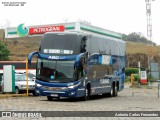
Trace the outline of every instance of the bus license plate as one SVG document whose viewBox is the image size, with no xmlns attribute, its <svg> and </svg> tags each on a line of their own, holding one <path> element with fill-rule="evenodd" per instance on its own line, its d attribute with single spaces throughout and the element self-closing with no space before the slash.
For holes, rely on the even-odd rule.
<svg viewBox="0 0 160 120">
<path fill-rule="evenodd" d="M 52 97 L 58 97 L 58 94 L 51 94 Z"/>
</svg>

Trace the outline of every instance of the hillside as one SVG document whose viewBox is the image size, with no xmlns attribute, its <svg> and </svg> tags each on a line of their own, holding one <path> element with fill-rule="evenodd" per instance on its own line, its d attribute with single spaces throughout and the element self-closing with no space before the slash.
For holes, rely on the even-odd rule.
<svg viewBox="0 0 160 120">
<path fill-rule="evenodd" d="M 12 60 L 24 60 L 27 55 L 31 52 L 36 51 L 39 49 L 39 45 L 41 37 L 37 37 L 31 38 L 27 37 L 29 38 L 13 39 L 7 39 L 5 42 L 7 46 L 11 52 L 10 57 L 9 55 L 11 61 Z M 141 43 L 130 42 L 126 42 L 126 53 L 129 54 L 135 54 L 137 53 L 148 54 L 149 50 L 149 46 L 145 44 Z M 154 46 L 153 49 L 153 54 L 155 55 L 159 55 L 160 57 L 160 47 L 158 47 Z"/>
<path fill-rule="evenodd" d="M 7 39 L 5 42 L 6 46 L 7 46 L 11 53 L 9 57 L 11 61 L 12 60 L 19 60 L 17 61 L 21 60 L 21 61 L 25 60 L 29 53 L 35 51 L 36 51 L 40 48 L 39 47 L 41 37 L 24 37 L 26 38 L 12 39 Z"/>
</svg>

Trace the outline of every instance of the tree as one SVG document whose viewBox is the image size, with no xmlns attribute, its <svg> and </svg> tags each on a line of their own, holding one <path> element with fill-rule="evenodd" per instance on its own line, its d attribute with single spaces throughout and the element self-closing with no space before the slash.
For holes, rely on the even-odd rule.
<svg viewBox="0 0 160 120">
<path fill-rule="evenodd" d="M 9 60 L 9 56 L 10 52 L 6 46 L 1 42 L 0 43 L 0 60 Z"/>
</svg>

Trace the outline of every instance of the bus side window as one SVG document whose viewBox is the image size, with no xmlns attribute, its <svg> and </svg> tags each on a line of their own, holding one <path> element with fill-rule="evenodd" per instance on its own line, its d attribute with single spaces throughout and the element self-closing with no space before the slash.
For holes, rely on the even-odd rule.
<svg viewBox="0 0 160 120">
<path fill-rule="evenodd" d="M 122 70 L 123 73 L 125 73 L 125 67 L 123 67 Z"/>
<path fill-rule="evenodd" d="M 112 67 L 108 66 L 106 66 L 105 69 L 106 75 L 112 75 L 113 74 L 113 70 Z"/>
<path fill-rule="evenodd" d="M 109 69 L 109 75 L 113 74 L 113 70 L 110 66 Z"/>
</svg>

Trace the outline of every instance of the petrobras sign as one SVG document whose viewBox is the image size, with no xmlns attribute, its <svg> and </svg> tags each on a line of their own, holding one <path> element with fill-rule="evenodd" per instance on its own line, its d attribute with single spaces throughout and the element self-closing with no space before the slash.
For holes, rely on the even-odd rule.
<svg viewBox="0 0 160 120">
<path fill-rule="evenodd" d="M 65 27 L 63 26 L 50 26 L 36 27 L 24 27 L 24 24 L 20 24 L 17 28 L 17 34 L 20 36 L 24 36 L 36 34 L 43 34 L 47 32 L 61 32 L 65 30 Z"/>
<path fill-rule="evenodd" d="M 65 30 L 65 26 L 63 25 L 50 25 L 36 26 L 32 27 L 34 26 L 28 27 L 24 26 L 24 24 L 21 24 L 16 27 L 12 27 L 8 28 L 5 29 L 5 38 L 9 38 L 20 37 L 24 37 L 28 35 L 41 35 L 47 32 L 64 32 Z"/>
<path fill-rule="evenodd" d="M 65 28 L 63 27 L 65 26 L 45 26 L 43 27 L 29 28 L 29 33 L 30 35 L 35 34 L 43 34 L 47 32 L 63 32 Z"/>
</svg>

